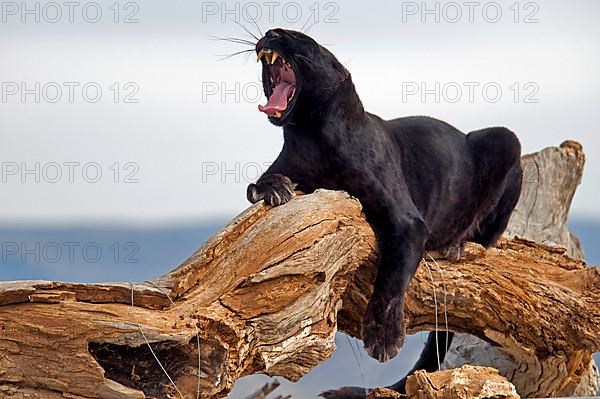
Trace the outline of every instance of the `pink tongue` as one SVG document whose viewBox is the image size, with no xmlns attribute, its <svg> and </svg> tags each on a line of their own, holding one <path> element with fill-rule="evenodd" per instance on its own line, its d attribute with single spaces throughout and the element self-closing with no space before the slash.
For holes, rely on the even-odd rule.
<svg viewBox="0 0 600 399">
<path fill-rule="evenodd" d="M 282 112 L 286 110 L 288 104 L 288 100 L 296 87 L 294 83 L 289 83 L 285 81 L 281 81 L 280 83 L 276 85 L 273 92 L 269 98 L 267 104 L 264 106 L 259 105 L 258 107 L 259 111 L 263 112 L 269 115 L 273 115 L 277 112 Z"/>
</svg>

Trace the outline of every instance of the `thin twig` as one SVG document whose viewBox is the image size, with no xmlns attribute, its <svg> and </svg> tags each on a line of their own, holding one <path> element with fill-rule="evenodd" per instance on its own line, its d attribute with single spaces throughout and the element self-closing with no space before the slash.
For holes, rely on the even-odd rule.
<svg viewBox="0 0 600 399">
<path fill-rule="evenodd" d="M 160 361 L 152 348 L 150 343 L 145 334 L 135 314 L 134 295 L 134 285 L 130 281 L 131 289 L 131 312 L 134 319 L 145 342 L 154 358 L 160 367 L 175 389 L 183 399 L 185 399 L 184 395 L 180 391 Z"/>
<path fill-rule="evenodd" d="M 201 349 L 200 345 L 199 330 L 196 323 L 194 324 L 196 331 L 197 344 L 198 356 L 198 375 L 197 390 L 197 394 L 196 399 L 200 399 L 201 387 L 201 354 L 200 349 Z M 152 285 L 160 291 L 166 296 L 173 306 L 176 306 L 170 295 L 154 282 L 152 281 L 145 281 Z"/>
<path fill-rule="evenodd" d="M 435 259 L 429 254 L 428 255 L 437 267 L 442 278 L 442 282 L 444 291 L 444 311 L 445 327 L 446 335 L 445 339 L 445 343 L 446 355 L 449 349 L 448 330 L 449 332 L 448 324 L 447 301 L 447 288 L 444 274 L 443 270 L 439 265 Z"/>
</svg>

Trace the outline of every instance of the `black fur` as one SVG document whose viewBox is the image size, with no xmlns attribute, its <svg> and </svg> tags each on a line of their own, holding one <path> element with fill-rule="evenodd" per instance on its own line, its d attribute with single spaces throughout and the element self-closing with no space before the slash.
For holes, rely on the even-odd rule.
<svg viewBox="0 0 600 399">
<path fill-rule="evenodd" d="M 373 293 L 363 319 L 362 336 L 367 353 L 381 361 L 387 361 L 396 355 L 404 342 L 404 293 L 425 251 L 458 248 L 468 239 L 486 246 L 493 245 L 503 232 L 520 193 L 522 176 L 520 161 L 520 144 L 516 136 L 506 128 L 496 127 L 465 134 L 445 122 L 423 116 L 402 118 L 386 121 L 365 111 L 352 82 L 350 74 L 329 51 L 303 33 L 275 28 L 269 32 L 256 44 L 256 51 L 270 49 L 278 52 L 292 67 L 296 77 L 296 92 L 286 110 L 279 118 L 269 116 L 270 122 L 283 127 L 285 141 L 281 153 L 257 183 L 248 186 L 248 198 L 252 203 L 264 199 L 269 205 L 281 205 L 289 200 L 295 184 L 299 190 L 308 194 L 318 188 L 345 190 L 360 200 L 367 218 L 376 233 L 380 248 L 380 263 Z M 263 58 L 263 85 L 268 98 L 272 92 L 269 66 Z"/>
</svg>

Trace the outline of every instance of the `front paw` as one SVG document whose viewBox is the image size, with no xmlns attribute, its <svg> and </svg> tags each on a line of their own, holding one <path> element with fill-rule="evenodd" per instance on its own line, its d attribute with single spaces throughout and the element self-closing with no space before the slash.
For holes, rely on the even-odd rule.
<svg viewBox="0 0 600 399">
<path fill-rule="evenodd" d="M 294 195 L 295 184 L 286 176 L 278 174 L 271 174 L 261 177 L 256 184 L 249 184 L 247 191 L 247 198 L 252 203 L 256 203 L 263 199 L 267 205 L 274 206 L 278 206 L 286 203 L 291 200 Z"/>
<path fill-rule="evenodd" d="M 367 309 L 363 318 L 362 331 L 362 337 L 365 349 L 370 356 L 381 362 L 385 362 L 391 359 L 397 355 L 404 343 L 405 339 L 404 310 L 404 304 L 403 297 L 397 297 L 390 300 L 385 300 L 379 297 L 374 294 L 368 304 Z"/>
</svg>

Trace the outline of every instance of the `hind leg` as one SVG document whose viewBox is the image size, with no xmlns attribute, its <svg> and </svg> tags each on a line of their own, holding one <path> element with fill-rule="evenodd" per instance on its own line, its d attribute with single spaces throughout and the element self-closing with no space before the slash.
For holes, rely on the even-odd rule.
<svg viewBox="0 0 600 399">
<path fill-rule="evenodd" d="M 508 224 L 511 215 L 520 197 L 522 181 L 522 171 L 520 162 L 513 166 L 506 178 L 503 185 L 503 190 L 497 196 L 491 211 L 483 218 L 479 220 L 479 224 L 474 230 L 471 240 L 486 247 L 494 245 L 504 232 Z"/>
<path fill-rule="evenodd" d="M 479 202 L 479 213 L 476 217 L 466 238 L 487 247 L 493 245 L 500 237 L 506 228 L 512 212 L 520 196 L 522 180 L 522 171 L 520 162 L 521 146 L 515 134 L 506 128 L 500 127 L 495 127 L 472 132 L 467 135 L 467 140 L 475 163 L 477 191 L 480 195 Z"/>
</svg>

